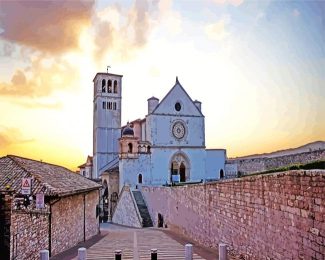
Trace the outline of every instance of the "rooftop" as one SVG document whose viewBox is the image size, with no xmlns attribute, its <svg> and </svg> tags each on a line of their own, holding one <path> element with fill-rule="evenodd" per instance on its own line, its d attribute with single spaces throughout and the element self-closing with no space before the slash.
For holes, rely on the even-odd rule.
<svg viewBox="0 0 325 260">
<path fill-rule="evenodd" d="M 21 184 L 22 178 L 29 177 L 33 179 L 32 190 L 33 194 L 40 193 L 42 189 L 47 196 L 63 196 L 81 193 L 87 191 L 98 189 L 102 186 L 76 173 L 71 171 L 64 167 L 52 164 L 34 160 L 12 155 L 8 155 L 0 158 L 0 190 L 10 190 L 20 194 L 21 188 Z"/>
</svg>

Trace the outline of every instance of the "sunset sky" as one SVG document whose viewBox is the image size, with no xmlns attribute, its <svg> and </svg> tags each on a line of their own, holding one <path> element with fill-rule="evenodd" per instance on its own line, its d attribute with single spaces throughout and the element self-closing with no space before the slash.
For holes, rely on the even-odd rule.
<svg viewBox="0 0 325 260">
<path fill-rule="evenodd" d="M 85 161 L 88 154 L 92 155 L 92 123 L 93 79 L 97 72 L 105 72 L 107 65 L 111 66 L 110 72 L 124 75 L 123 80 L 122 123 L 144 117 L 147 112 L 147 99 L 152 96 L 162 99 L 174 84 L 176 75 L 193 100 L 197 99 L 202 102 L 202 111 L 205 116 L 206 142 L 208 148 L 226 148 L 229 157 L 260 153 L 299 146 L 311 141 L 325 140 L 325 1 L 291 1 L 197 0 L 109 1 L 73 1 L 0 1 L 0 155 L 13 154 L 62 165 L 74 169 Z"/>
</svg>

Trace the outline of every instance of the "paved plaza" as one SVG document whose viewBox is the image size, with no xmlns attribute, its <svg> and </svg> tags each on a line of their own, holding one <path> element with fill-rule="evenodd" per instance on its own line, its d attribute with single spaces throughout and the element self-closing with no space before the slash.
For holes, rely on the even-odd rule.
<svg viewBox="0 0 325 260">
<path fill-rule="evenodd" d="M 185 244 L 189 242 L 183 237 L 177 235 L 165 229 L 152 228 L 140 229 L 126 227 L 109 223 L 101 224 L 101 235 L 98 236 L 63 253 L 53 257 L 50 259 L 57 260 L 55 259 L 66 260 L 77 259 L 77 253 L 78 247 L 87 247 L 87 260 L 99 260 L 104 259 L 106 260 L 115 259 L 114 254 L 115 250 L 122 250 L 122 260 L 139 259 L 144 260 L 151 259 L 151 249 L 158 249 L 158 260 L 171 260 L 184 259 L 185 251 Z M 194 245 L 193 260 L 203 259 L 217 259 L 217 252 Z"/>
<path fill-rule="evenodd" d="M 158 249 L 158 259 L 184 259 L 184 246 L 160 230 L 152 229 L 141 229 L 135 230 L 129 229 L 131 230 L 116 230 L 112 231 L 97 243 L 90 247 L 87 251 L 87 259 L 92 260 L 107 259 L 114 259 L 114 251 L 117 249 L 122 250 L 122 259 L 128 260 L 133 259 L 151 259 L 151 249 Z M 193 259 L 204 259 L 195 253 Z"/>
</svg>

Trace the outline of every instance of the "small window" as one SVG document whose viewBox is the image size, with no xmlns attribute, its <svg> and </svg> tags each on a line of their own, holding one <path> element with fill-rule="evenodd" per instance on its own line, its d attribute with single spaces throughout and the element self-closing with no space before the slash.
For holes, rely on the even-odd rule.
<svg viewBox="0 0 325 260">
<path fill-rule="evenodd" d="M 114 93 L 117 93 L 117 82 L 118 81 L 114 80 Z"/>
<path fill-rule="evenodd" d="M 224 173 L 223 169 L 220 169 L 220 179 L 224 178 Z"/>
<path fill-rule="evenodd" d="M 132 153 L 133 147 L 132 143 L 129 143 L 128 146 L 128 153 Z"/>
<path fill-rule="evenodd" d="M 181 105 L 178 101 L 175 105 L 175 109 L 176 111 L 180 111 L 181 109 Z"/>
<path fill-rule="evenodd" d="M 111 110 L 112 108 L 112 102 L 109 102 L 108 105 L 108 109 Z"/>
<path fill-rule="evenodd" d="M 108 87 L 108 93 L 111 93 L 112 91 L 112 81 L 110 80 L 109 79 L 107 83 Z"/>
<path fill-rule="evenodd" d="M 103 109 L 106 109 L 106 102 L 103 102 Z"/>
<path fill-rule="evenodd" d="M 113 105 L 113 110 L 116 110 L 116 102 L 114 102 Z"/>
<path fill-rule="evenodd" d="M 142 174 L 139 174 L 138 177 L 138 183 L 141 184 L 142 184 Z"/>
<path fill-rule="evenodd" d="M 149 146 L 147 146 L 147 153 L 150 153 L 151 151 L 151 147 Z"/>
<path fill-rule="evenodd" d="M 105 88 L 106 83 L 104 78 L 102 81 L 102 92 L 106 92 L 106 86 Z"/>
</svg>

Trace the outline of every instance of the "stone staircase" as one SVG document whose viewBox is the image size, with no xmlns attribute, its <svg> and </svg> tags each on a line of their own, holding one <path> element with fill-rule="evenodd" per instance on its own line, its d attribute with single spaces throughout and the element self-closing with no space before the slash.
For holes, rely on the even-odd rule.
<svg viewBox="0 0 325 260">
<path fill-rule="evenodd" d="M 149 212 L 142 195 L 141 191 L 137 190 L 133 191 L 132 191 L 134 198 L 143 221 L 142 226 L 145 227 L 152 227 L 153 225 Z"/>
</svg>

